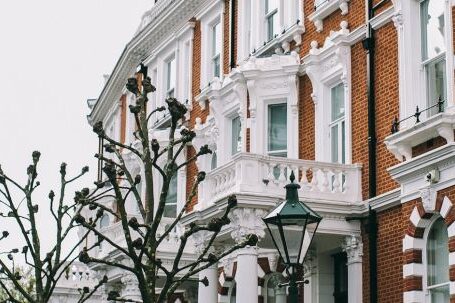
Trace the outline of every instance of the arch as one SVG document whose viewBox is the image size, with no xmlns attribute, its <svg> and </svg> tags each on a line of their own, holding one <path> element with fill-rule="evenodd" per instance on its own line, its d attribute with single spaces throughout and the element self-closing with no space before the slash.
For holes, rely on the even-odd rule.
<svg viewBox="0 0 455 303">
<path fill-rule="evenodd" d="M 285 282 L 285 278 L 281 273 L 277 272 L 273 272 L 268 274 L 264 278 L 264 286 L 262 290 L 263 297 L 264 299 L 264 303 L 283 303 L 283 297 L 286 301 L 286 288 L 279 287 L 279 284 Z M 277 297 L 281 295 L 281 302 Z"/>
<path fill-rule="evenodd" d="M 436 222 L 443 225 L 447 231 L 447 256 L 455 252 L 450 249 L 449 243 L 452 237 L 455 237 L 455 224 L 451 218 L 455 215 L 452 201 L 440 192 L 436 194 L 436 192 L 431 195 L 422 195 L 423 201 L 417 201 L 410 214 L 405 236 L 403 240 L 403 257 L 404 263 L 403 268 L 404 290 L 404 303 L 409 302 L 426 302 L 425 293 L 427 282 L 427 250 L 428 238 Z M 449 267 L 455 265 L 455 258 L 448 258 L 447 262 Z M 450 287 L 450 295 L 455 295 L 455 287 Z M 448 284 L 453 284 L 453 281 Z"/>
</svg>

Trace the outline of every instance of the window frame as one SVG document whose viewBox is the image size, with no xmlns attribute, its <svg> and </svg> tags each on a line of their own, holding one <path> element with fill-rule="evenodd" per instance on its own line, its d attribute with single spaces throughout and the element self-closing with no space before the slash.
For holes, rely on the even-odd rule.
<svg viewBox="0 0 455 303">
<path fill-rule="evenodd" d="M 424 274 L 422 278 L 423 290 L 425 294 L 425 303 L 435 303 L 431 301 L 431 290 L 438 288 L 442 286 L 450 286 L 450 274 L 447 268 L 447 273 L 448 281 L 446 282 L 433 285 L 429 286 L 428 283 L 428 276 L 429 272 L 428 265 L 428 242 L 430 234 L 433 228 L 437 221 L 441 220 L 448 233 L 447 226 L 444 221 L 442 217 L 436 214 L 431 220 L 427 226 L 429 226 L 425 230 L 424 237 L 425 243 L 422 254 L 422 263 L 424 267 Z M 450 267 L 450 254 L 448 244 L 447 247 L 447 253 L 448 263 Z M 450 295 L 450 289 L 449 291 L 449 297 Z"/>
<path fill-rule="evenodd" d="M 174 97 L 176 97 L 176 93 L 177 73 L 177 65 L 175 53 L 174 51 L 171 56 L 168 57 L 165 61 L 165 92 L 165 98 Z M 172 81 L 172 62 L 174 66 L 174 80 L 173 87 L 171 87 Z"/>
<path fill-rule="evenodd" d="M 265 150 L 264 153 L 269 156 L 284 157 L 276 154 L 281 153 L 286 153 L 285 158 L 289 157 L 289 131 L 290 133 L 289 126 L 289 115 L 290 113 L 288 101 L 286 98 L 279 98 L 281 99 L 268 100 L 264 102 L 265 116 L 265 142 L 264 146 Z M 270 124 L 269 117 L 269 110 L 270 106 L 274 106 L 275 105 L 285 105 L 286 109 L 286 150 L 281 150 L 269 151 L 269 128 Z"/>
<path fill-rule="evenodd" d="M 211 76 L 212 78 L 216 77 L 220 78 L 222 73 L 221 66 L 221 59 L 223 39 L 222 27 L 221 20 L 217 19 L 211 26 L 211 39 L 210 43 L 211 59 Z M 220 41 L 217 41 L 217 29 L 218 27 L 220 32 L 219 35 Z M 219 47 L 219 52 L 215 52 L 217 51 L 217 42 Z M 218 70 L 218 75 L 217 73 Z"/>
<path fill-rule="evenodd" d="M 345 164 L 347 158 L 346 151 L 347 151 L 346 132 L 346 89 L 341 81 L 329 87 L 330 92 L 329 117 L 328 121 L 329 133 L 330 141 L 329 139 L 330 147 L 330 162 L 336 163 Z M 333 112 L 333 91 L 337 86 L 341 86 L 343 90 L 343 100 L 344 108 L 343 115 L 333 120 L 332 116 Z M 333 158 L 333 152 L 332 129 L 336 126 L 337 128 L 337 139 L 338 143 L 337 154 L 337 163 Z"/>
<path fill-rule="evenodd" d="M 242 130 L 241 119 L 239 115 L 238 114 L 231 117 L 229 117 L 230 123 L 229 127 L 230 141 L 230 151 L 231 149 L 230 156 L 232 157 L 241 152 L 242 148 L 243 141 L 242 134 Z M 239 132 L 237 138 L 237 147 L 235 152 L 234 149 L 234 120 L 238 118 L 239 125 L 240 123 Z M 240 141 L 240 145 L 238 144 Z"/>
<path fill-rule="evenodd" d="M 272 41 L 275 37 L 275 35 L 279 33 L 279 15 L 280 1 L 278 0 L 265 0 L 264 3 L 264 8 L 265 36 L 266 42 Z M 268 6 L 270 1 L 277 1 L 277 7 L 270 11 L 268 11 Z M 272 25 L 272 32 L 270 32 L 270 25 L 271 23 Z M 276 22 L 277 27 L 275 30 L 275 23 Z M 270 24 L 270 19 L 272 21 Z"/>
</svg>

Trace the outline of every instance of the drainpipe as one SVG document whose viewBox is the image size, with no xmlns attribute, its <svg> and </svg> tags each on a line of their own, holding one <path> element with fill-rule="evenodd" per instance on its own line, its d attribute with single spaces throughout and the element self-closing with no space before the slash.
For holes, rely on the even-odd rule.
<svg viewBox="0 0 455 303">
<path fill-rule="evenodd" d="M 235 37 L 235 9 L 236 9 L 235 5 L 237 0 L 230 0 L 230 68 L 232 69 L 236 67 L 234 52 L 234 47 L 235 47 L 234 43 Z"/>
<path fill-rule="evenodd" d="M 374 30 L 370 24 L 370 20 L 374 17 L 374 13 L 373 0 L 366 0 L 367 8 L 367 28 L 366 37 L 363 43 L 364 48 L 366 51 L 367 75 L 368 112 L 368 163 L 369 199 L 376 196 L 377 171 L 376 152 L 377 145 L 376 132 L 375 101 L 375 65 L 374 58 L 375 50 L 375 34 Z M 370 303 L 377 303 L 377 295 L 378 293 L 377 280 L 377 221 L 376 213 L 369 205 L 368 223 L 367 228 L 369 243 L 369 261 Z"/>
</svg>

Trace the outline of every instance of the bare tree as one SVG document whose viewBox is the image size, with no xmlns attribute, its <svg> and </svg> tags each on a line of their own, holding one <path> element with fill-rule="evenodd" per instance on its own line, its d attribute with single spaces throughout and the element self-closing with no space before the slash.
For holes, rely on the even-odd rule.
<svg viewBox="0 0 455 303">
<path fill-rule="evenodd" d="M 80 253 L 80 261 L 87 263 L 97 263 L 119 268 L 128 272 L 136 277 L 143 303 L 164 302 L 169 299 L 181 284 L 233 252 L 248 245 L 256 245 L 258 238 L 254 235 L 248 235 L 243 243 L 237 244 L 218 254 L 213 254 L 211 249 L 222 228 L 230 223 L 228 213 L 238 204 L 235 196 L 229 197 L 227 207 L 222 215 L 205 224 L 190 224 L 179 239 L 172 266 L 164 266 L 157 256 L 160 246 L 178 224 L 197 195 L 198 185 L 204 181 L 205 173 L 200 171 L 194 180 L 184 206 L 162 234 L 158 235 L 157 231 L 162 221 L 171 180 L 178 170 L 187 166 L 201 156 L 212 152 L 206 144 L 192 156 L 179 163 L 178 159 L 195 137 L 195 132 L 187 128 L 188 123 L 184 120 L 187 108 L 174 98 L 166 98 L 167 107 L 159 107 L 147 112 L 148 94 L 154 92 L 155 88 L 151 83 L 150 78 L 140 72 L 138 78 L 129 78 L 126 87 L 136 98 L 135 105 L 130 105 L 130 111 L 136 123 L 136 130 L 134 134 L 140 145 L 126 145 L 108 136 L 104 130 L 101 122 L 95 123 L 93 127 L 94 132 L 105 142 L 104 147 L 113 156 L 95 155 L 104 162 L 103 171 L 107 181 L 97 183 L 98 188 L 103 188 L 109 182 L 110 188 L 100 195 L 85 195 L 80 197 L 78 203 L 106 212 L 121 222 L 125 245 L 121 245 L 100 230 L 87 219 L 80 216 L 76 219 L 100 240 L 114 247 L 128 262 L 122 262 L 105 258 L 92 257 L 87 248 Z M 166 110 L 170 115 L 170 122 L 168 144 L 162 148 L 156 139 L 151 139 L 149 133 L 149 120 L 154 113 Z M 190 238 L 201 231 L 209 235 L 201 254 L 189 264 L 181 265 L 181 258 Z M 134 154 L 144 170 L 145 180 L 141 180 L 141 175 L 132 175 L 126 164 L 123 151 Z M 135 217 L 128 213 L 125 204 L 129 195 L 133 195 L 139 211 L 140 215 Z M 112 291 L 108 295 L 109 300 L 128 302 L 137 302 L 129 298 L 122 297 L 118 292 Z M 116 209 L 110 209 L 98 202 L 104 198 L 112 198 L 115 202 Z M 157 279 L 159 275 L 166 277 L 160 293 L 156 293 Z M 141 196 L 137 186 L 142 182 L 145 186 L 145 197 Z M 160 178 L 161 188 L 154 188 L 154 178 Z M 200 282 L 208 286 L 208 281 L 205 277 Z"/>
<path fill-rule="evenodd" d="M 11 230 L 5 230 L 1 233 L 0 240 L 3 244 L 9 236 L 14 237 L 14 242 L 21 242 L 22 248 L 10 248 L 1 252 L 0 261 L 0 287 L 6 302 L 14 302 L 43 303 L 49 301 L 54 291 L 58 281 L 69 268 L 73 261 L 77 259 L 80 246 L 88 236 L 88 231 L 80 235 L 79 239 L 76 243 L 68 236 L 78 230 L 81 225 L 78 221 L 79 215 L 84 206 L 76 202 L 82 197 L 89 197 L 89 189 L 84 189 L 76 194 L 74 201 L 68 202 L 65 195 L 68 185 L 79 179 L 88 172 L 88 167 L 84 167 L 79 174 L 73 177 L 67 177 L 67 165 L 63 162 L 60 167 L 60 187 L 57 195 L 51 190 L 46 201 L 36 202 L 42 200 L 41 196 L 35 199 L 36 190 L 41 184 L 37 181 L 40 152 L 36 151 L 32 153 L 32 162 L 27 169 L 27 181 L 24 186 L 10 177 L 0 168 L 0 216 L 4 220 L 3 224 L 11 227 Z M 104 277 L 93 289 L 85 288 L 81 289 L 81 302 L 85 302 L 92 293 L 107 281 Z M 55 237 L 47 250 L 44 246 L 40 237 L 43 233 L 48 238 Z M 46 224 L 39 224 L 38 213 L 41 209 L 46 212 Z M 18 264 L 30 266 L 30 271 L 26 278 Z M 100 216 L 96 217 L 86 224 L 95 224 Z M 55 228 L 55 235 L 50 234 L 52 224 Z M 70 241 L 68 249 L 62 244 Z M 91 247 L 87 247 L 87 251 L 93 249 L 98 243 Z"/>
</svg>

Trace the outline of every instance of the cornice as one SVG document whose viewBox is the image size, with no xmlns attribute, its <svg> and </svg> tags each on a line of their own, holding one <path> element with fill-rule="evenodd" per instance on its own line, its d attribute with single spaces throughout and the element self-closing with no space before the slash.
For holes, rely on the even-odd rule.
<svg viewBox="0 0 455 303">
<path fill-rule="evenodd" d="M 371 18 L 370 24 L 375 31 L 385 25 L 392 20 L 395 15 L 395 7 L 391 6 L 376 16 L 372 19 Z"/>
<path fill-rule="evenodd" d="M 395 189 L 375 197 L 368 200 L 367 199 L 367 204 L 370 205 L 373 210 L 380 212 L 384 211 L 398 205 L 400 205 L 401 201 L 400 196 L 401 192 L 401 188 L 396 188 L 398 189 Z"/>
<path fill-rule="evenodd" d="M 119 99 L 127 77 L 133 73 L 137 65 L 143 60 L 164 40 L 168 38 L 170 34 L 178 30 L 194 16 L 198 9 L 210 1 L 208 0 L 173 0 L 168 2 L 168 7 L 150 21 L 147 26 L 136 34 L 126 46 L 115 66 L 92 111 L 88 116 L 88 122 L 92 125 L 101 119 L 106 111 L 112 106 L 112 103 Z"/>
</svg>

